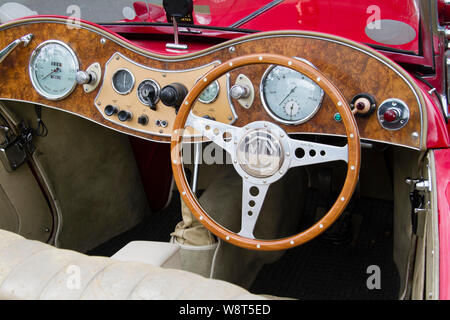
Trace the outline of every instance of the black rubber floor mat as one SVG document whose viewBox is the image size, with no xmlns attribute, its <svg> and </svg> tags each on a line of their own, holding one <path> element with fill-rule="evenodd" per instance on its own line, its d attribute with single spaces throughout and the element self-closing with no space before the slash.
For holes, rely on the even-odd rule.
<svg viewBox="0 0 450 320">
<path fill-rule="evenodd" d="M 127 244 L 132 241 L 138 241 L 142 240 L 149 241 L 157 241 L 168 242 L 170 239 L 170 235 L 174 230 L 177 223 L 182 221 L 180 196 L 178 192 L 173 192 L 170 204 L 166 208 L 159 212 L 153 214 L 145 219 L 135 227 L 128 231 L 119 235 L 100 245 L 94 249 L 87 252 L 88 255 L 105 256 L 110 257 Z"/>
<path fill-rule="evenodd" d="M 352 243 L 345 245 L 331 245 L 317 239 L 298 247 L 287 251 L 279 261 L 265 266 L 259 273 L 250 290 L 253 293 L 269 294 L 290 297 L 305 300 L 320 300 L 343 299 L 361 300 L 384 299 L 397 299 L 399 288 L 399 276 L 393 260 L 393 202 L 371 199 L 361 199 L 355 204 L 353 218 L 361 220 L 359 232 Z M 313 212 L 320 203 L 317 193 L 309 189 L 305 212 Z M 373 277 L 369 279 L 375 272 L 369 266 L 379 266 L 381 289 L 369 289 L 367 283 L 373 284 Z"/>
</svg>

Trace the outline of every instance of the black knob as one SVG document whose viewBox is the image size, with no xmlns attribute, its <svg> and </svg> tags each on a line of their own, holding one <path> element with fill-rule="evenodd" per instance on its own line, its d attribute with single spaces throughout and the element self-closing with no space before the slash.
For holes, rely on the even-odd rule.
<svg viewBox="0 0 450 320">
<path fill-rule="evenodd" d="M 111 116 L 116 113 L 118 112 L 118 108 L 112 105 L 107 105 L 104 110 L 104 111 L 107 116 Z"/>
<path fill-rule="evenodd" d="M 174 107 L 177 112 L 181 105 L 181 104 L 188 92 L 187 88 L 183 85 L 179 83 L 173 83 L 171 84 L 166 86 L 161 90 L 160 97 L 161 101 L 167 106 L 169 106 Z"/>
<path fill-rule="evenodd" d="M 147 116 L 145 115 L 141 115 L 138 119 L 138 123 L 144 126 L 147 125 L 149 120 Z"/>
<path fill-rule="evenodd" d="M 176 102 L 177 98 L 177 92 L 175 88 L 171 86 L 167 86 L 163 88 L 160 94 L 160 98 L 163 103 L 167 106 L 174 106 Z"/>
<path fill-rule="evenodd" d="M 132 118 L 132 114 L 130 112 L 123 110 L 122 110 L 118 112 L 118 119 L 123 122 L 130 120 Z"/>
</svg>

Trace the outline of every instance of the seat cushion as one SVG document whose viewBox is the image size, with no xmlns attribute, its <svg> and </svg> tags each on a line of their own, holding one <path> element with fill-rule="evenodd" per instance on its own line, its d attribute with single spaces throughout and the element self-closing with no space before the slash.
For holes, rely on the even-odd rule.
<svg viewBox="0 0 450 320">
<path fill-rule="evenodd" d="M 185 271 L 163 268 L 139 262 L 123 262 L 112 258 L 88 256 L 74 251 L 59 249 L 37 241 L 29 240 L 8 231 L 0 230 L 0 299 L 170 299 L 265 299 L 264 297 L 251 294 L 246 290 L 235 285 L 219 280 L 210 279 Z"/>
<path fill-rule="evenodd" d="M 113 255 L 112 258 L 121 261 L 130 261 L 147 263 L 154 266 L 158 266 L 166 268 L 181 269 L 180 246 L 174 243 L 159 242 L 153 241 L 132 241 L 125 246 Z"/>
</svg>

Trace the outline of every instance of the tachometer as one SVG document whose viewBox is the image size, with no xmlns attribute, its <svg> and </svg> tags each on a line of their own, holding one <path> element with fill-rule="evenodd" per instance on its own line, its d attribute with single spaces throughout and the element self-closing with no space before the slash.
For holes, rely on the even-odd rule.
<svg viewBox="0 0 450 320">
<path fill-rule="evenodd" d="M 303 123 L 312 118 L 318 110 L 322 102 L 324 93 L 322 89 L 312 80 L 305 75 L 292 69 L 280 66 L 271 66 L 265 72 L 261 82 L 260 89 L 261 99 L 266 110 L 273 119 L 285 124 L 298 124 Z"/>
<path fill-rule="evenodd" d="M 56 40 L 50 40 L 40 44 L 33 52 L 29 64 L 29 72 L 32 84 L 36 91 L 48 100 L 59 100 L 68 96 L 76 88 L 76 75 L 79 69 L 79 63 L 76 55 L 70 47 L 64 43 Z"/>
</svg>

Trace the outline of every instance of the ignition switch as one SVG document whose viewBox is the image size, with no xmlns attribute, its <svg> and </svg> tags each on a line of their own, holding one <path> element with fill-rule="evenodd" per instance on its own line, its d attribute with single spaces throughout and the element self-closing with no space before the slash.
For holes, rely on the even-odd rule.
<svg viewBox="0 0 450 320">
<path fill-rule="evenodd" d="M 150 107 L 150 109 L 155 110 L 156 110 L 156 103 L 158 102 L 160 93 L 160 87 L 154 80 L 148 79 L 141 82 L 138 87 L 138 97 L 141 102 L 145 105 Z"/>
</svg>

